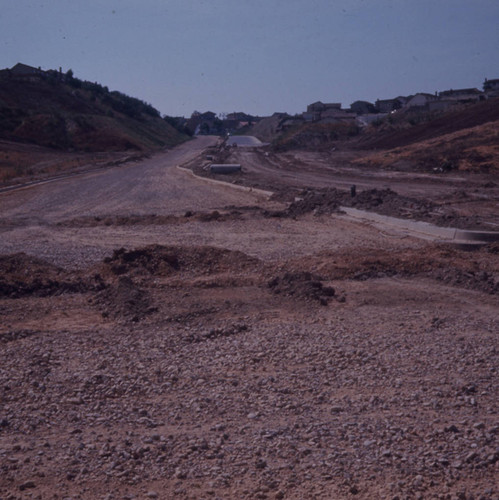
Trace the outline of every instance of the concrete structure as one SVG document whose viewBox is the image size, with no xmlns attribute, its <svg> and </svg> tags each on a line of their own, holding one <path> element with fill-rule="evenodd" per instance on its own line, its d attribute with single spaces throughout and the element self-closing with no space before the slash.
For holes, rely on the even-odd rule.
<svg viewBox="0 0 499 500">
<path fill-rule="evenodd" d="M 347 215 L 345 216 L 355 219 L 359 219 L 367 221 L 384 230 L 389 229 L 423 239 L 447 243 L 463 249 L 473 249 L 494 242 L 499 241 L 499 232 L 487 231 L 464 230 L 450 227 L 440 227 L 427 222 L 396 218 L 350 207 L 340 207 Z"/>
</svg>

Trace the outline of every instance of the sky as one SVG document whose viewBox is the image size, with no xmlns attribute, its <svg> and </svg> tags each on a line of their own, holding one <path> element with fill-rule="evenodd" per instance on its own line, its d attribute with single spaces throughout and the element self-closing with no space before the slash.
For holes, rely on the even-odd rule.
<svg viewBox="0 0 499 500">
<path fill-rule="evenodd" d="M 275 112 L 302 113 L 314 101 L 341 102 L 344 109 L 357 100 L 373 101 L 403 95 L 482 86 L 485 78 L 499 79 L 499 0 L 37 0 L 0 0 L 0 70 L 20 62 L 44 69 L 71 69 L 76 77 L 101 84 L 152 104 L 164 115 L 189 117 L 193 111 L 223 113 L 238 111 L 267 117 Z"/>
</svg>

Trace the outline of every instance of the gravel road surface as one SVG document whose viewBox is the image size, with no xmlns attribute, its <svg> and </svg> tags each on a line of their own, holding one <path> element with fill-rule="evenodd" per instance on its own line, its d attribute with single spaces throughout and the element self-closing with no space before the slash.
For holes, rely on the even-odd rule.
<svg viewBox="0 0 499 500">
<path fill-rule="evenodd" d="M 196 159 L 215 139 L 202 137 L 141 162 L 0 194 L 0 499 L 116 500 L 145 499 L 387 499 L 498 500 L 499 461 L 499 253 L 496 243 L 475 252 L 464 252 L 343 218 L 340 214 L 313 212 L 283 217 L 283 204 L 246 192 L 198 180 L 175 166 Z"/>
</svg>

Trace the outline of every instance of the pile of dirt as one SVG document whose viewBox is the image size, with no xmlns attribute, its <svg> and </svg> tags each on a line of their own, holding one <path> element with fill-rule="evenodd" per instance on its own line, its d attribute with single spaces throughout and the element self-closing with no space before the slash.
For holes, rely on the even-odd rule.
<svg viewBox="0 0 499 500">
<path fill-rule="evenodd" d="M 301 299 L 307 301 L 317 301 L 322 305 L 327 305 L 330 299 L 335 296 L 335 289 L 329 286 L 325 286 L 322 282 L 320 276 L 307 272 L 287 272 L 282 275 L 273 277 L 268 283 L 268 286 L 274 294 L 278 294 Z"/>
<path fill-rule="evenodd" d="M 96 302 L 101 310 L 104 318 L 109 317 L 115 319 L 123 319 L 134 322 L 138 322 L 158 310 L 153 304 L 152 298 L 148 292 L 134 283 L 130 277 L 126 276 L 121 276 L 116 285 L 112 285 L 107 287 L 96 296 Z"/>
<path fill-rule="evenodd" d="M 57 295 L 64 293 L 80 293 L 92 288 L 92 284 L 87 280 L 83 279 L 45 261 L 21 252 L 14 254 L 0 256 L 0 297 L 18 298 L 25 296 L 35 296 L 39 297 Z"/>
<path fill-rule="evenodd" d="M 57 223 L 57 227 L 80 227 L 121 226 L 156 225 L 179 225 L 195 221 L 204 222 L 222 222 L 230 220 L 241 220 L 241 211 L 233 209 L 229 212 L 223 212 L 215 210 L 204 212 L 199 212 L 188 210 L 182 215 L 159 215 L 155 214 L 118 216 L 83 216 L 61 221 Z"/>
<path fill-rule="evenodd" d="M 378 212 L 390 215 L 394 214 L 403 215 L 409 212 L 421 217 L 436 208 L 436 205 L 430 201 L 417 199 L 400 195 L 391 189 L 373 189 L 359 192 L 355 197 L 346 198 L 345 203 L 348 206 L 366 210 L 370 210 L 374 209 Z"/>
<path fill-rule="evenodd" d="M 348 194 L 335 188 L 330 188 L 323 190 L 305 190 L 303 196 L 298 198 L 289 205 L 285 212 L 289 216 L 294 217 L 308 213 L 313 212 L 317 215 L 325 214 L 340 213 L 340 205 L 344 205 Z"/>
<path fill-rule="evenodd" d="M 352 197 L 351 193 L 334 188 L 310 190 L 303 191 L 301 196 L 296 199 L 284 211 L 276 212 L 265 212 L 269 216 L 294 217 L 313 212 L 317 215 L 337 213 L 341 212 L 340 206 L 346 206 L 366 210 L 372 210 L 380 214 L 405 217 L 409 215 L 423 220 L 430 212 L 435 210 L 437 206 L 431 202 L 400 195 L 391 189 L 373 189 L 357 192 Z"/>
<path fill-rule="evenodd" d="M 151 275 L 169 275 L 178 270 L 179 266 L 177 255 L 170 248 L 155 245 L 145 248 L 130 250 L 123 248 L 114 251 L 112 256 L 104 259 L 104 265 L 111 274 L 116 275 L 133 274 L 142 275 L 146 274 Z"/>
<path fill-rule="evenodd" d="M 494 251 L 495 245 L 488 246 L 475 254 L 475 258 L 471 259 L 469 252 L 454 249 L 444 245 L 434 245 L 427 248 L 423 253 L 416 249 L 408 249 L 399 254 L 371 249 L 338 253 L 329 252 L 289 264 L 292 269 L 306 269 L 310 272 L 316 272 L 330 280 L 349 279 L 364 281 L 374 279 L 397 276 L 402 278 L 423 277 L 440 282 L 458 288 L 470 289 L 492 294 L 499 294 L 499 262 Z"/>
<path fill-rule="evenodd" d="M 197 247 L 151 245 L 146 247 L 130 250 L 122 248 L 114 251 L 111 257 L 104 259 L 102 270 L 104 275 L 125 275 L 141 277 L 154 275 L 169 276 L 176 272 L 193 272 L 197 274 L 209 274 L 231 270 L 237 272 L 257 268 L 261 265 L 260 261 L 241 252 L 205 246 Z"/>
<path fill-rule="evenodd" d="M 263 211 L 264 217 L 296 217 L 310 213 L 317 215 L 327 215 L 337 213 L 342 213 L 341 207 L 352 207 L 362 210 L 371 211 L 382 215 L 428 222 L 443 227 L 452 227 L 464 229 L 490 229 L 486 220 L 477 215 L 464 216 L 459 214 L 450 207 L 444 204 L 439 205 L 428 200 L 405 196 L 399 194 L 389 188 L 383 189 L 371 189 L 358 192 L 353 196 L 348 192 L 333 188 L 307 190 L 302 192 L 285 210 L 275 211 Z"/>
</svg>

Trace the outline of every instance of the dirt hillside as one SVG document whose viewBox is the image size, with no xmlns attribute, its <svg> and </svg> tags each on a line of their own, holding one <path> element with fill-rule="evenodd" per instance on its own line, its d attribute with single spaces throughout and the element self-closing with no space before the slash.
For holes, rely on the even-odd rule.
<svg viewBox="0 0 499 500">
<path fill-rule="evenodd" d="M 177 144 L 187 138 L 160 117 L 159 112 L 146 103 L 118 92 L 109 90 L 101 85 L 84 81 L 54 72 L 46 72 L 34 77 L 28 78 L 1 75 L 0 80 L 0 139 L 20 141 L 64 150 L 73 149 L 84 151 L 110 151 L 139 150 L 144 151 Z"/>
</svg>

